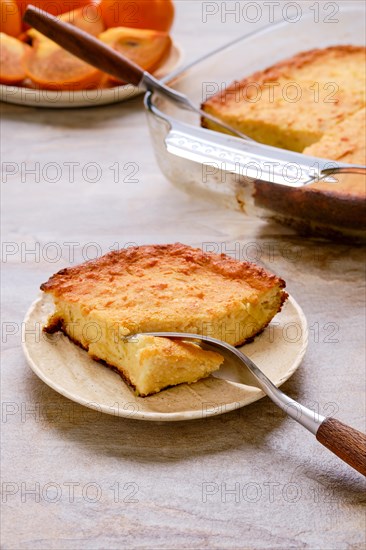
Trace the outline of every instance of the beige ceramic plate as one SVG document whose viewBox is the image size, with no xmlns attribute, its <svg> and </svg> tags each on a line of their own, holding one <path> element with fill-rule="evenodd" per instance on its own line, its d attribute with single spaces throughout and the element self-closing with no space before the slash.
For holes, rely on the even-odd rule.
<svg viewBox="0 0 366 550">
<path fill-rule="evenodd" d="M 0 85 L 0 100 L 9 103 L 34 107 L 55 108 L 73 108 L 98 106 L 115 103 L 129 99 L 145 91 L 143 88 L 138 88 L 129 84 L 130 85 L 118 86 L 102 89 L 74 91 L 40 90 L 16 86 Z M 175 69 L 181 61 L 182 53 L 180 49 L 177 45 L 173 44 L 170 54 L 165 62 L 153 75 L 160 79 L 167 75 Z"/>
<path fill-rule="evenodd" d="M 49 386 L 66 397 L 85 406 L 113 415 L 153 421 L 171 421 L 195 419 L 221 414 L 249 404 L 263 397 L 262 391 L 253 387 L 210 377 L 191 385 L 183 384 L 163 391 L 158 394 L 143 398 L 135 396 L 118 374 L 90 358 L 87 353 L 71 342 L 62 334 L 47 335 L 41 330 L 53 308 L 49 298 L 44 295 L 33 303 L 24 320 L 23 346 L 26 357 L 33 371 Z M 281 311 L 263 333 L 251 343 L 242 347 L 244 351 L 267 375 L 278 386 L 287 380 L 298 367 L 304 355 L 308 340 L 307 320 L 299 306 L 291 296 Z"/>
</svg>

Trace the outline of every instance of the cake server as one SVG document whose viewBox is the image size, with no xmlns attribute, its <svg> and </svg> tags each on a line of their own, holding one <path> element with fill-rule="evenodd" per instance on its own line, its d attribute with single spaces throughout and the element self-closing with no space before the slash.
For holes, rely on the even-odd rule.
<svg viewBox="0 0 366 550">
<path fill-rule="evenodd" d="M 158 92 L 184 109 L 188 109 L 218 124 L 225 130 L 235 135 L 230 135 L 178 122 L 165 115 L 161 115 L 156 107 L 149 103 L 149 108 L 170 123 L 170 131 L 165 141 L 168 151 L 181 158 L 191 160 L 206 166 L 210 166 L 252 179 L 298 188 L 322 180 L 338 183 L 333 176 L 340 173 L 366 174 L 366 166 L 339 163 L 328 159 L 321 159 L 282 149 L 260 144 L 213 116 L 194 105 L 187 96 L 171 88 L 99 40 L 80 29 L 30 5 L 23 16 L 24 21 L 77 57 L 105 72 L 128 83 L 145 88 L 148 92 Z"/>
<path fill-rule="evenodd" d="M 234 136 L 186 124 L 160 111 L 152 101 L 152 94 L 147 94 L 145 101 L 148 110 L 164 120 L 169 124 L 169 130 L 165 139 L 165 145 L 168 152 L 180 158 L 194 162 L 202 166 L 201 177 L 226 172 L 232 173 L 245 180 L 262 181 L 294 188 L 300 188 L 321 180 L 337 184 L 336 175 L 345 173 L 360 174 L 366 174 L 366 166 L 339 162 L 333 160 L 314 157 L 252 141 L 245 141 Z"/>
<path fill-rule="evenodd" d="M 24 21 L 77 57 L 114 77 L 127 83 L 153 91 L 158 92 L 173 101 L 179 104 L 182 108 L 190 110 L 212 121 L 231 133 L 245 140 L 252 141 L 250 138 L 222 121 L 200 109 L 185 95 L 169 87 L 165 84 L 121 54 L 88 33 L 68 23 L 64 22 L 50 14 L 29 4 L 23 16 Z"/>
<path fill-rule="evenodd" d="M 313 434 L 319 442 L 360 473 L 366 476 L 366 435 L 334 418 L 330 417 L 325 417 L 307 408 L 288 396 L 275 386 L 253 361 L 238 349 L 228 343 L 211 337 L 194 334 L 174 332 L 150 332 L 143 335 L 172 338 L 197 343 L 204 349 L 210 349 L 218 352 L 223 355 L 225 359 L 224 364 L 219 370 L 211 374 L 211 376 L 238 383 L 233 377 L 232 368 L 224 369 L 227 358 L 234 362 L 241 369 L 245 369 L 250 376 L 248 384 L 257 386 L 280 408 L 290 417 L 295 420 Z M 128 338 L 135 338 L 140 335 L 136 334 Z"/>
</svg>

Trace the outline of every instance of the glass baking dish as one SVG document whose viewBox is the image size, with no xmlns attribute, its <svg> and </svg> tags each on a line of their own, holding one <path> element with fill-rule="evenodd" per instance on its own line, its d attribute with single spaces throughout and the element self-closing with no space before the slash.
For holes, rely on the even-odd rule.
<svg viewBox="0 0 366 550">
<path fill-rule="evenodd" d="M 357 240 L 366 240 L 365 200 L 359 199 L 354 201 L 348 197 L 338 201 L 329 193 L 306 193 L 307 197 L 302 207 L 292 211 L 292 205 L 299 202 L 301 190 L 288 187 L 285 181 L 280 185 L 256 170 L 241 172 L 235 169 L 235 157 L 243 154 L 243 140 L 201 128 L 199 115 L 185 110 L 154 92 L 147 92 L 145 98 L 149 127 L 156 156 L 162 171 L 171 182 L 189 193 L 216 200 L 231 208 L 242 210 L 245 214 L 279 221 L 293 226 L 302 233 L 319 235 L 336 239 L 345 237 Z M 279 21 L 242 37 L 194 62 L 164 79 L 173 88 L 184 93 L 198 106 L 209 97 L 233 81 L 244 77 L 302 51 L 334 45 L 348 44 L 364 46 L 365 42 L 365 4 L 361 2 L 330 2 L 300 3 L 313 9 L 302 10 L 301 17 Z M 263 192 L 270 184 L 273 201 L 263 201 Z M 290 161 L 292 152 L 276 149 L 287 156 Z M 310 159 L 296 152 L 297 158 Z M 337 185 L 337 175 L 332 180 Z"/>
</svg>

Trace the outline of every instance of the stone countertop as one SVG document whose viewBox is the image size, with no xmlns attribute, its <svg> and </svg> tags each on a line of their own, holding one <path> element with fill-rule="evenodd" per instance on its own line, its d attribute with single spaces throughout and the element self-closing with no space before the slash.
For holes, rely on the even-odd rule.
<svg viewBox="0 0 366 550">
<path fill-rule="evenodd" d="M 280 412 L 267 397 L 243 409 L 208 419 L 173 423 L 152 423 L 103 415 L 72 402 L 47 387 L 28 367 L 22 353 L 20 330 L 25 312 L 38 293 L 39 285 L 60 268 L 131 243 L 183 242 L 196 246 L 212 242 L 223 252 L 236 253 L 243 259 L 253 259 L 254 242 L 257 260 L 286 279 L 289 291 L 302 306 L 310 327 L 310 343 L 303 364 L 283 388 L 289 395 L 323 414 L 335 416 L 364 431 L 365 393 L 365 370 L 364 249 L 355 246 L 304 239 L 283 227 L 253 219 L 187 195 L 170 185 L 159 170 L 152 151 L 140 96 L 123 104 L 70 111 L 42 110 L 2 104 L 2 162 L 13 163 L 15 173 L 2 183 L 3 303 L 2 314 L 3 344 L 1 375 L 2 399 L 2 549 L 101 549 L 266 548 L 357 549 L 365 545 L 364 488 L 362 477 L 318 444 L 313 436 Z M 198 55 L 203 31 L 207 51 L 217 43 L 218 32 L 222 43 L 257 26 L 251 23 L 227 24 L 213 17 L 203 25 L 201 2 L 179 1 L 174 35 L 189 59 Z M 126 163 L 136 163 L 136 182 L 128 182 Z M 101 175 L 93 184 L 92 162 Z M 70 177 L 69 166 L 76 161 L 75 178 Z M 59 170 L 60 180 L 52 183 L 53 170 Z M 115 162 L 121 170 L 115 178 Z"/>
</svg>

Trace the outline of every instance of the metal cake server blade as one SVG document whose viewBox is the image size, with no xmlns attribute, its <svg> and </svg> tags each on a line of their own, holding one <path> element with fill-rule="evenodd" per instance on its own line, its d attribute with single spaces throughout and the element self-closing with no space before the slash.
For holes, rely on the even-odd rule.
<svg viewBox="0 0 366 550">
<path fill-rule="evenodd" d="M 253 141 L 244 141 L 233 136 L 198 127 L 191 126 L 164 115 L 170 124 L 170 129 L 165 140 L 165 144 L 169 152 L 179 157 L 186 159 L 255 180 L 259 180 L 295 188 L 301 188 L 317 181 L 323 180 L 336 184 L 337 180 L 333 176 L 342 173 L 366 174 L 366 166 L 342 163 L 332 160 L 309 156 L 303 154 L 266 145 Z"/>
</svg>

